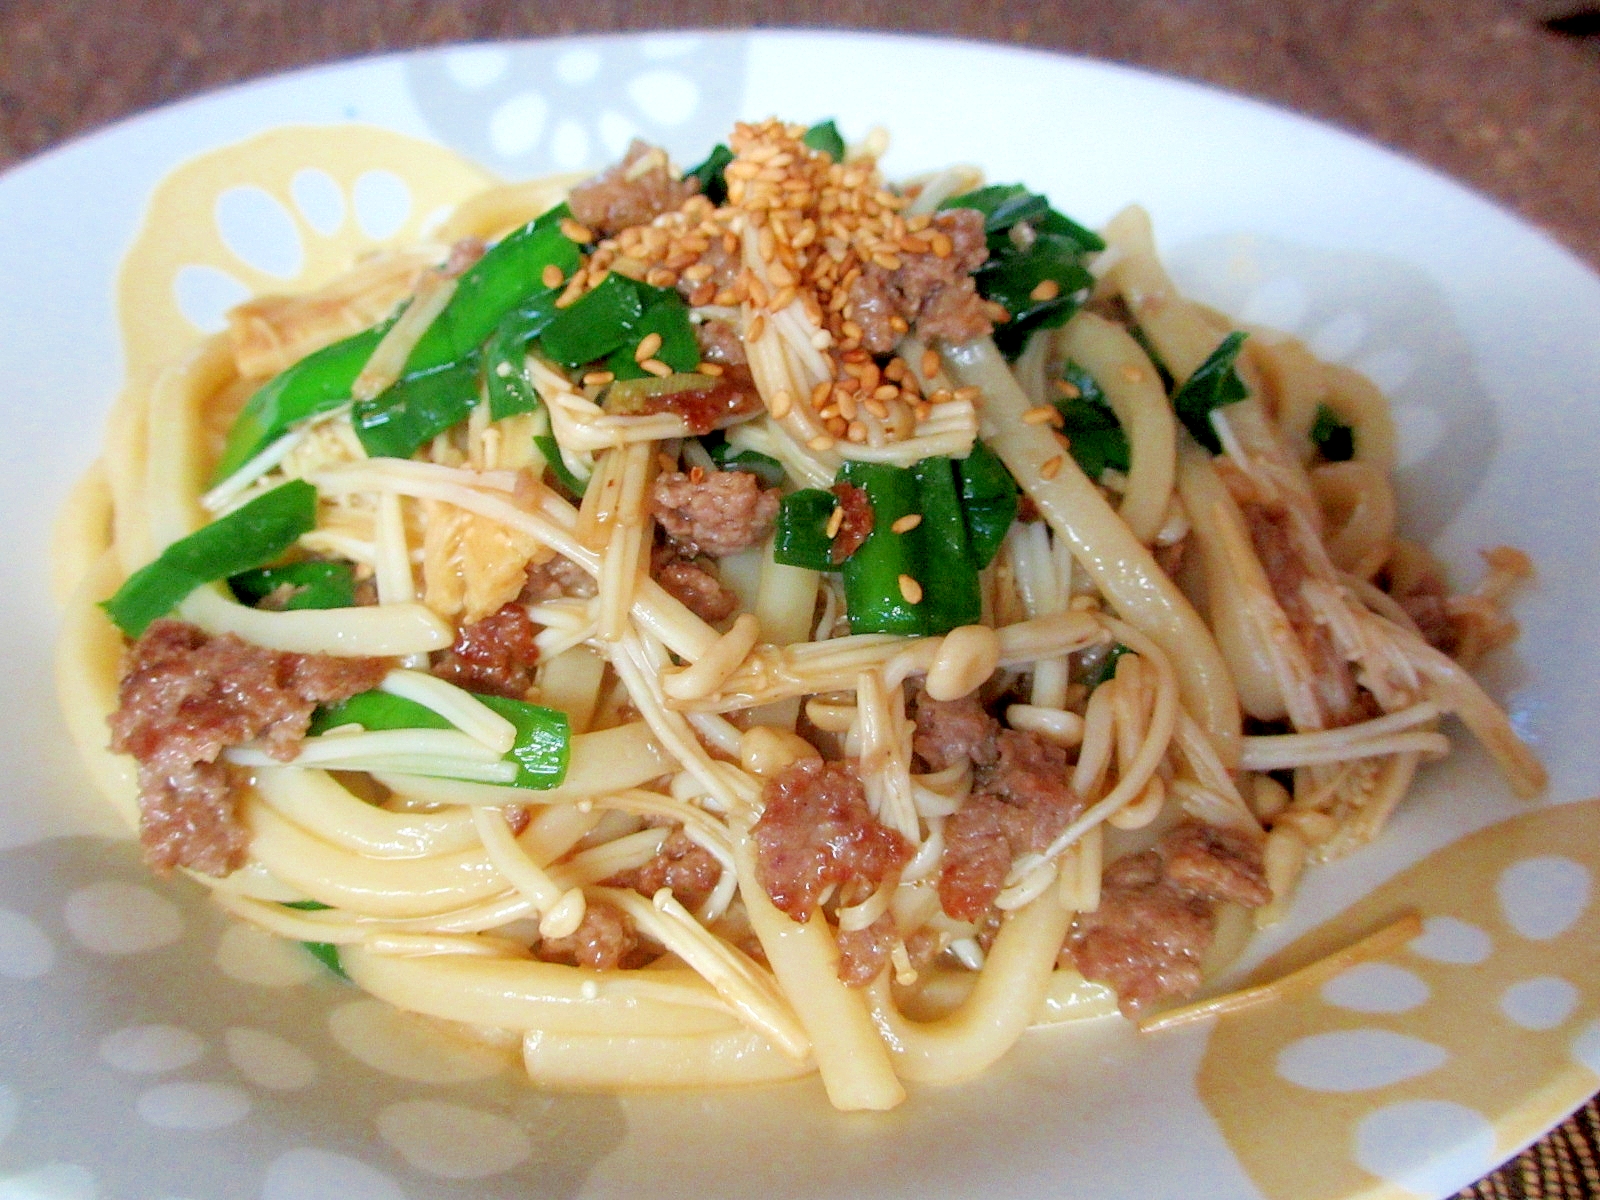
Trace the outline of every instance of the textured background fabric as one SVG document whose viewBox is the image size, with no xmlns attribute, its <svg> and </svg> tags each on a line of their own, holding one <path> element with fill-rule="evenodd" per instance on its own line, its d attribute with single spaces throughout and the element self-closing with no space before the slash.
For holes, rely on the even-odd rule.
<svg viewBox="0 0 1600 1200">
<path fill-rule="evenodd" d="M 1600 11 L 1575 0 L 1303 0 L 1292 5 L 1266 0 L 1024 0 L 787 0 L 762 4 L 725 0 L 591 0 L 582 6 L 504 0 L 220 0 L 193 6 L 154 0 L 5 0 L 0 3 L 0 168 L 128 114 L 241 79 L 361 54 L 462 40 L 684 27 L 820 27 L 888 30 L 989 40 L 1102 58 L 1202 81 L 1306 112 L 1420 159 L 1508 205 L 1600 268 Z M 1593 1100 L 1565 1125 L 1461 1196 L 1513 1200 L 1600 1196 L 1600 1102 Z"/>
</svg>

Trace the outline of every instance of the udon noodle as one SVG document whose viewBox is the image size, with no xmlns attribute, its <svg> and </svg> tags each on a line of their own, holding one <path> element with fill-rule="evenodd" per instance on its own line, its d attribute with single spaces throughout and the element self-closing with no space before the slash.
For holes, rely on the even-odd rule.
<svg viewBox="0 0 1600 1200">
<path fill-rule="evenodd" d="M 904 1081 L 949 1082 L 983 1071 L 1031 1027 L 1186 998 L 1258 927 L 1281 917 L 1305 866 L 1372 840 L 1457 717 L 1524 795 L 1540 789 L 1542 770 L 1464 667 L 1515 633 L 1501 606 L 1527 562 L 1501 547 L 1477 592 L 1451 596 L 1429 554 L 1397 533 L 1394 424 L 1376 388 L 1288 337 L 1238 325 L 1177 292 L 1137 207 L 1091 235 L 1022 188 L 987 188 L 965 167 L 890 186 L 875 164 L 881 138 L 846 151 L 830 127 L 748 124 L 686 181 L 660 151 L 640 146 L 601 179 L 501 186 L 461 206 L 428 246 L 395 249 L 313 296 L 261 298 L 114 410 L 103 456 L 59 525 L 61 699 L 85 761 L 160 869 L 184 869 L 238 918 L 319 949 L 361 988 L 403 1009 L 520 1037 L 529 1076 L 553 1088 L 675 1087 L 775 1081 L 817 1072 L 836 1107 L 882 1109 L 901 1101 Z"/>
</svg>

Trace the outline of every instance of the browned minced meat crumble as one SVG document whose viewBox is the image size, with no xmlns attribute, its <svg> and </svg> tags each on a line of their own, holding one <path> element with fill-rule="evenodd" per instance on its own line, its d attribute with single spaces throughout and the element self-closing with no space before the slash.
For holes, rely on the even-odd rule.
<svg viewBox="0 0 1600 1200">
<path fill-rule="evenodd" d="M 584 916 L 578 928 L 571 934 L 564 937 L 542 939 L 534 949 L 535 956 L 543 961 L 573 965 L 600 970 L 611 970 L 630 965 L 640 949 L 639 937 L 627 915 L 615 906 L 601 901 L 591 901 L 586 906 Z"/>
<path fill-rule="evenodd" d="M 611 236 L 630 226 L 645 224 L 663 213 L 677 209 L 699 190 L 696 181 L 681 179 L 672 172 L 665 154 L 635 138 L 622 161 L 572 189 L 568 201 L 574 219 L 600 237 Z M 637 170 L 637 164 L 648 155 L 655 155 L 656 162 Z"/>
<path fill-rule="evenodd" d="M 617 409 L 625 415 L 647 415 L 669 413 L 682 417 L 690 433 L 699 436 L 737 423 L 764 410 L 764 403 L 749 371 L 742 364 L 724 367 L 721 375 L 705 376 L 711 381 L 703 385 L 658 392 L 648 392 L 633 398 L 625 409 Z"/>
<path fill-rule="evenodd" d="M 842 512 L 839 528 L 830 542 L 830 562 L 839 566 L 854 553 L 872 532 L 874 525 L 874 512 L 866 490 L 850 483 L 842 482 L 834 484 L 830 490 L 835 497 Z"/>
<path fill-rule="evenodd" d="M 738 595 L 722 585 L 714 571 L 714 565 L 707 559 L 681 556 L 677 549 L 669 544 L 653 548 L 650 573 L 653 579 L 670 595 L 682 603 L 699 618 L 711 624 L 723 621 L 739 607 Z"/>
<path fill-rule="evenodd" d="M 671 471 L 657 477 L 652 487 L 650 511 L 666 534 L 683 552 L 720 557 L 741 551 L 765 540 L 778 514 L 780 494 L 777 489 L 763 488 L 759 479 L 748 471 L 704 471 L 698 468 L 689 472 Z"/>
<path fill-rule="evenodd" d="M 878 822 L 869 809 L 864 788 L 852 765 L 811 758 L 798 760 L 765 782 L 763 790 L 763 813 L 753 829 L 757 852 L 757 877 L 774 905 L 799 922 L 809 919 L 830 887 L 847 887 L 862 899 L 910 860 L 913 848 L 904 836 Z"/>
<path fill-rule="evenodd" d="M 938 887 L 942 910 L 959 920 L 978 921 L 998 896 L 1013 862 L 1024 853 L 1044 851 L 1085 806 L 1068 782 L 1070 767 L 1066 750 L 1032 733 L 1005 729 L 971 696 L 940 703 L 919 692 L 913 701 L 914 752 L 935 770 L 969 760 L 974 766 L 973 789 L 960 808 L 947 819 L 944 830 L 945 848 Z"/>
<path fill-rule="evenodd" d="M 679 826 L 668 834 L 655 856 L 640 867 L 621 873 L 605 881 L 607 886 L 630 888 L 649 898 L 663 887 L 670 889 L 678 901 L 690 910 L 698 909 L 712 893 L 720 877 L 721 867 L 715 856 L 691 839 Z"/>
<path fill-rule="evenodd" d="M 567 597 L 591 598 L 597 594 L 598 589 L 594 578 L 570 559 L 558 554 L 541 564 L 530 564 L 526 571 L 526 581 L 518 599 L 523 604 L 535 604 Z"/>
<path fill-rule="evenodd" d="M 519 603 L 509 603 L 479 621 L 460 627 L 452 647 L 438 654 L 430 670 L 434 675 L 465 690 L 519 700 L 525 699 L 533 686 L 539 658 L 537 638 L 538 627 Z"/>
<path fill-rule="evenodd" d="M 238 818 L 236 799 L 245 774 L 218 759 L 226 748 L 257 739 L 274 759 L 293 760 L 317 705 L 337 702 L 378 686 L 390 667 L 387 660 L 278 652 L 254 646 L 231 634 L 212 636 L 190 624 L 163 618 L 152 623 L 128 652 L 119 689 L 119 706 L 109 719 L 112 751 L 131 754 L 138 762 L 142 843 L 147 861 L 160 872 L 181 866 L 214 876 L 225 876 L 244 863 L 249 835 Z"/>
<path fill-rule="evenodd" d="M 1122 857 L 1105 868 L 1098 910 L 1078 915 L 1061 957 L 1064 964 L 1074 965 L 1084 978 L 1113 988 L 1124 1015 L 1133 1016 L 1164 1000 L 1183 1000 L 1196 992 L 1202 983 L 1201 965 L 1215 933 L 1217 903 L 1225 901 L 1253 908 L 1271 900 L 1262 860 L 1260 838 L 1186 819 L 1167 832 L 1154 849 Z"/>
<path fill-rule="evenodd" d="M 954 250 L 943 258 L 931 252 L 901 255 L 901 265 L 892 271 L 875 262 L 869 263 L 848 290 L 854 320 L 862 331 L 862 345 L 876 355 L 892 353 L 900 337 L 893 320 L 896 316 L 910 324 L 920 338 L 961 343 L 993 332 L 989 308 L 977 292 L 971 275 L 988 257 L 983 215 L 975 209 L 957 208 L 936 215 L 932 228 L 949 236 Z"/>
</svg>

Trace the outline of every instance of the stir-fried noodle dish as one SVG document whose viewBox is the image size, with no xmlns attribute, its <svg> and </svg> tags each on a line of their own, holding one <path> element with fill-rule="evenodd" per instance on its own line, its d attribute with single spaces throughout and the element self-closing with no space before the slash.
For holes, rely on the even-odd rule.
<svg viewBox="0 0 1600 1200">
<path fill-rule="evenodd" d="M 310 948 L 374 997 L 520 1048 L 533 1081 L 567 1089 L 771 1082 L 816 1072 L 838 1108 L 889 1108 L 909 1081 L 950 1082 L 983 1071 L 1031 1027 L 1116 1012 L 1143 1017 L 1193 997 L 1257 929 L 1282 917 L 1304 868 L 1373 839 L 1457 717 L 1523 794 L 1542 787 L 1541 768 L 1465 668 L 1516 632 L 1502 605 L 1529 563 L 1497 547 L 1474 591 L 1452 594 L 1428 551 L 1396 535 L 1394 424 L 1367 380 L 1271 330 L 1246 328 L 1176 292 L 1137 207 L 1091 233 L 1023 185 L 992 185 L 967 166 L 895 183 L 879 174 L 880 133 L 847 148 L 831 121 L 808 128 L 772 120 L 743 126 L 687 173 L 641 142 L 601 175 L 496 187 L 459 207 L 426 245 L 395 247 L 311 295 L 262 297 L 113 411 L 105 453 L 60 522 L 58 574 L 73 585 L 60 652 L 62 701 L 84 757 L 160 872 L 182 869 L 236 916 Z"/>
</svg>

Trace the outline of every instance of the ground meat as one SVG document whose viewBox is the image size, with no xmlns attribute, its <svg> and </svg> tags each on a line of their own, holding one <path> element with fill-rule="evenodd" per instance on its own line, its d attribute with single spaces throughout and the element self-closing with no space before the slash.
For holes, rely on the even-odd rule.
<svg viewBox="0 0 1600 1200">
<path fill-rule="evenodd" d="M 526 698 L 534 683 L 539 654 L 536 639 L 538 628 L 520 604 L 509 603 L 480 621 L 461 627 L 453 645 L 437 657 L 431 668 L 433 674 L 466 690 L 520 700 Z"/>
<path fill-rule="evenodd" d="M 612 905 L 601 902 L 591 902 L 586 905 L 584 917 L 576 931 L 564 937 L 543 939 L 535 949 L 536 956 L 543 961 L 563 963 L 600 970 L 614 970 L 626 963 L 639 947 L 639 939 L 627 915 Z"/>
<path fill-rule="evenodd" d="M 1229 901 L 1251 909 L 1269 903 L 1272 894 L 1267 884 L 1260 841 L 1240 831 L 1222 828 L 1198 821 L 1187 820 L 1177 825 L 1164 836 L 1159 848 L 1166 865 L 1166 873 L 1176 885 L 1211 900 Z"/>
<path fill-rule="evenodd" d="M 840 565 L 853 554 L 872 532 L 875 519 L 869 496 L 865 489 L 842 481 L 833 485 L 831 490 L 843 512 L 841 523 L 830 545 L 830 560 L 835 566 Z"/>
<path fill-rule="evenodd" d="M 970 695 L 953 701 L 935 701 L 919 690 L 912 699 L 911 714 L 915 724 L 913 751 L 933 771 L 939 771 L 962 762 L 984 765 L 994 764 L 998 755 L 997 736 L 1000 730 L 999 722 L 989 715 L 975 696 Z"/>
<path fill-rule="evenodd" d="M 669 888 L 680 903 L 691 910 L 699 908 L 714 890 L 721 874 L 721 867 L 715 856 L 689 838 L 680 827 L 672 831 L 664 841 L 654 858 L 637 868 L 617 875 L 606 881 L 607 886 L 630 888 L 649 898 L 663 887 Z"/>
<path fill-rule="evenodd" d="M 1423 638 L 1432 646 L 1453 657 L 1460 648 L 1460 633 L 1450 620 L 1446 602 L 1448 593 L 1446 582 L 1437 572 L 1430 569 L 1416 572 L 1402 587 L 1396 587 L 1391 579 L 1381 574 L 1378 581 L 1412 620 Z"/>
<path fill-rule="evenodd" d="M 721 320 L 707 320 L 696 325 L 695 330 L 703 361 L 728 366 L 747 364 L 747 356 L 741 335 L 729 322 Z"/>
<path fill-rule="evenodd" d="M 698 189 L 694 181 L 681 179 L 671 172 L 664 152 L 635 138 L 621 162 L 572 189 L 568 202 L 574 218 L 600 237 L 611 236 L 630 226 L 644 224 L 661 214 L 679 208 Z M 648 155 L 655 156 L 655 161 L 641 171 L 635 168 Z"/>
<path fill-rule="evenodd" d="M 764 489 L 756 476 L 748 471 L 697 470 L 690 473 L 668 472 L 657 477 L 652 488 L 650 510 L 670 538 L 686 551 L 720 557 L 741 551 L 765 540 L 778 514 L 780 494 L 776 489 Z"/>
<path fill-rule="evenodd" d="M 1276 598 L 1306 654 L 1313 676 L 1313 685 L 1319 704 L 1332 727 L 1347 725 L 1371 715 L 1371 707 L 1358 693 L 1351 667 L 1335 645 L 1327 626 L 1318 621 L 1303 596 L 1302 587 L 1308 573 L 1294 546 L 1286 512 L 1255 503 L 1240 505 L 1253 545 Z"/>
<path fill-rule="evenodd" d="M 763 409 L 764 405 L 750 373 L 743 365 L 729 365 L 706 386 L 643 394 L 632 397 L 624 408 L 610 402 L 610 410 L 625 415 L 675 414 L 683 419 L 691 433 L 699 435 L 730 425 Z"/>
<path fill-rule="evenodd" d="M 880 824 L 869 811 L 863 786 L 852 767 L 815 758 L 799 760 L 765 783 L 763 814 L 752 830 L 757 849 L 757 876 L 773 903 L 798 921 L 808 919 L 830 885 L 848 885 L 870 893 L 890 874 L 899 870 L 911 857 L 913 846 L 898 832 Z"/>
<path fill-rule="evenodd" d="M 277 652 L 252 645 L 229 633 L 214 637 L 195 627 L 173 619 L 153 622 L 129 652 L 119 690 L 119 707 L 109 718 L 114 752 L 132 754 L 139 762 L 141 838 L 147 860 L 159 871 L 181 866 L 221 877 L 243 865 L 248 837 L 236 815 L 236 796 L 243 775 L 217 759 L 225 748 L 258 739 L 273 758 L 293 760 L 317 704 L 336 702 L 378 686 L 390 666 L 386 660 Z"/>
<path fill-rule="evenodd" d="M 902 252 L 900 266 L 892 271 L 870 262 L 848 290 L 848 314 L 862 330 L 862 344 L 874 354 L 890 353 L 901 336 L 893 321 L 897 317 L 910 324 L 921 338 L 961 342 L 993 332 L 989 315 L 970 275 L 988 256 L 982 214 L 971 209 L 951 209 L 937 215 L 932 228 L 948 236 L 954 249 L 944 258 L 930 251 L 924 253 Z"/>
<path fill-rule="evenodd" d="M 995 759 L 978 768 L 973 792 L 945 824 L 945 851 L 938 888 L 944 912 L 960 920 L 978 920 L 1000 892 L 1013 861 L 1021 854 L 1045 850 L 1085 805 L 1068 783 L 1069 765 L 1066 750 L 1032 733 L 1003 729 L 994 737 Z"/>
<path fill-rule="evenodd" d="M 530 564 L 526 571 L 526 581 L 518 599 L 519 603 L 534 604 L 568 597 L 589 598 L 597 594 L 597 586 L 593 577 L 571 560 L 559 554 L 541 564 Z"/>
<path fill-rule="evenodd" d="M 1215 932 L 1215 903 L 1225 900 L 1253 908 L 1270 900 L 1258 841 L 1244 834 L 1186 820 L 1167 832 L 1155 849 L 1116 860 L 1104 872 L 1099 909 L 1078 916 L 1063 953 L 1086 979 L 1112 986 L 1124 1014 L 1132 1016 L 1162 1000 L 1188 998 L 1202 984 L 1201 965 Z"/>
<path fill-rule="evenodd" d="M 1072 962 L 1086 979 L 1106 984 L 1116 992 L 1122 1013 L 1131 1017 L 1161 999 L 1192 995 L 1202 983 L 1200 963 L 1214 933 L 1215 918 L 1212 904 L 1172 883 L 1165 875 L 1161 856 L 1153 850 L 1115 860 L 1104 873 L 1099 907 L 1095 912 L 1078 914 L 1069 944 Z"/>
<path fill-rule="evenodd" d="M 862 988 L 877 978 L 887 963 L 897 937 L 896 927 L 892 914 L 885 912 L 866 928 L 858 930 L 839 930 L 836 938 L 840 954 L 837 977 L 848 986 Z"/>
<path fill-rule="evenodd" d="M 657 546 L 652 553 L 651 576 L 666 592 L 685 605 L 688 609 L 707 623 L 715 624 L 724 620 L 739 608 L 739 597 L 720 583 L 709 560 L 692 560 L 683 558 L 671 546 Z"/>
</svg>

